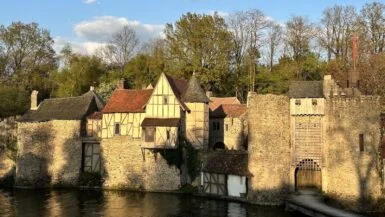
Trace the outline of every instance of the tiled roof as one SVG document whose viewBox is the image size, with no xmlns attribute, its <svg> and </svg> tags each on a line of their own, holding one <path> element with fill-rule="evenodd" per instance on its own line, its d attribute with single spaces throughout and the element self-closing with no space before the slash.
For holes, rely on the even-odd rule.
<svg viewBox="0 0 385 217">
<path fill-rule="evenodd" d="M 228 151 L 213 151 L 215 152 L 208 153 L 205 161 L 203 164 L 202 171 L 207 172 L 225 174 L 229 174 L 245 176 L 252 176 L 248 169 L 248 156 L 247 152 L 242 152 L 236 151 L 232 152 Z"/>
<path fill-rule="evenodd" d="M 180 119 L 178 118 L 145 118 L 142 123 L 141 125 L 142 127 L 159 126 L 157 127 L 161 126 L 168 127 L 166 126 L 173 127 L 178 127 L 180 122 Z"/>
<path fill-rule="evenodd" d="M 186 80 L 182 79 L 178 79 L 165 74 L 166 77 L 169 82 L 170 85 L 173 91 L 178 99 L 181 99 L 182 95 L 183 95 L 185 90 L 186 90 L 188 82 Z"/>
<path fill-rule="evenodd" d="M 209 99 L 207 97 L 205 92 L 200 85 L 200 84 L 196 77 L 193 75 L 190 79 L 188 83 L 187 87 L 183 95 L 182 100 L 185 102 L 189 102 L 196 103 L 194 102 L 201 103 L 208 103 L 209 101 Z"/>
<path fill-rule="evenodd" d="M 322 98 L 324 97 L 323 92 L 323 81 L 292 81 L 294 82 L 290 82 L 288 96 L 291 98 Z"/>
<path fill-rule="evenodd" d="M 241 104 L 237 97 L 210 97 L 210 103 L 209 103 L 211 111 L 212 110 L 214 110 L 221 105 L 226 104 Z"/>
<path fill-rule="evenodd" d="M 41 102 L 37 110 L 30 110 L 17 121 L 24 122 L 39 122 L 53 120 L 80 120 L 91 112 L 100 110 L 103 106 L 103 103 L 94 91 L 90 91 L 78 97 L 57 98 L 47 99 Z"/>
<path fill-rule="evenodd" d="M 170 76 L 166 74 L 164 74 L 168 81 L 176 97 L 184 110 L 188 110 L 189 111 L 188 107 L 187 107 L 182 99 L 182 97 L 184 93 L 187 88 L 188 83 L 186 80 L 182 79 L 178 79 Z"/>
<path fill-rule="evenodd" d="M 91 114 L 86 118 L 91 119 L 98 120 L 102 119 L 102 112 L 95 112 Z"/>
<path fill-rule="evenodd" d="M 246 113 L 247 109 L 246 105 L 244 104 L 223 104 L 225 105 L 221 105 L 214 110 L 212 111 L 210 108 L 210 118 L 218 118 L 231 117 L 235 118 L 240 117 Z"/>
<path fill-rule="evenodd" d="M 153 91 L 152 89 L 139 90 L 117 89 L 112 93 L 112 94 L 106 105 L 102 111 L 104 113 L 136 113 L 145 112 L 145 108 L 144 107 L 150 98 Z"/>
</svg>

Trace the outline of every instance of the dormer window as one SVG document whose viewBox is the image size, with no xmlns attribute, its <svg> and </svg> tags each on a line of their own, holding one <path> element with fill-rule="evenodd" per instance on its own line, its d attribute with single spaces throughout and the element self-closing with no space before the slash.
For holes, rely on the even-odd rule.
<svg viewBox="0 0 385 217">
<path fill-rule="evenodd" d="M 114 130 L 114 134 L 116 135 L 120 135 L 121 134 L 120 123 L 115 123 Z"/>
<path fill-rule="evenodd" d="M 317 105 L 317 100 L 316 99 L 312 99 L 312 105 L 315 106 Z"/>
<path fill-rule="evenodd" d="M 166 105 L 169 103 L 168 100 L 168 96 L 163 96 L 163 104 Z"/>
<path fill-rule="evenodd" d="M 295 101 L 295 105 L 299 106 L 300 104 L 301 106 L 301 100 L 297 99 Z"/>
</svg>

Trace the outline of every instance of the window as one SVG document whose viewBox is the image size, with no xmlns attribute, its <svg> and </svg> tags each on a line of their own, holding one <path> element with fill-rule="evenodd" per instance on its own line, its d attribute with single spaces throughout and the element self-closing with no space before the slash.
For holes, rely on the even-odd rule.
<svg viewBox="0 0 385 217">
<path fill-rule="evenodd" d="M 114 132 L 115 135 L 120 135 L 121 131 L 120 133 L 120 123 L 115 123 Z"/>
<path fill-rule="evenodd" d="M 295 99 L 295 105 L 301 105 L 301 100 L 297 99 L 296 101 Z"/>
<path fill-rule="evenodd" d="M 360 152 L 363 152 L 364 150 L 364 134 L 359 134 L 359 144 Z"/>
<path fill-rule="evenodd" d="M 317 100 L 316 99 L 312 99 L 312 105 L 315 106 L 317 105 Z"/>
<path fill-rule="evenodd" d="M 168 96 L 163 96 L 163 104 L 167 105 L 168 103 Z"/>
<path fill-rule="evenodd" d="M 166 130 L 167 141 L 168 140 L 170 140 L 170 130 Z"/>
<path fill-rule="evenodd" d="M 100 159 L 100 145 L 97 143 L 84 143 L 83 146 L 83 171 L 86 172 L 100 172 L 101 168 Z"/>
<path fill-rule="evenodd" d="M 213 125 L 212 123 L 213 127 L 213 131 L 219 131 L 220 129 L 220 125 L 218 121 L 213 121 Z"/>
<path fill-rule="evenodd" d="M 154 142 L 155 140 L 155 128 L 153 127 L 148 127 L 146 128 L 145 129 L 145 142 Z"/>
<path fill-rule="evenodd" d="M 229 127 L 227 123 L 225 126 L 226 131 L 230 130 L 229 129 Z"/>
</svg>

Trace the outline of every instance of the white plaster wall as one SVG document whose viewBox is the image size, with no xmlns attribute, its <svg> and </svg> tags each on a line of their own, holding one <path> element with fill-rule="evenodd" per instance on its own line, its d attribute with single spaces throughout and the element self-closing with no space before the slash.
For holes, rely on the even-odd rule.
<svg viewBox="0 0 385 217">
<path fill-rule="evenodd" d="M 241 195 L 239 194 L 243 193 L 246 193 L 246 178 L 245 176 L 229 175 L 228 176 L 227 185 L 228 191 L 228 195 L 231 196 L 236 197 L 240 197 Z"/>
</svg>

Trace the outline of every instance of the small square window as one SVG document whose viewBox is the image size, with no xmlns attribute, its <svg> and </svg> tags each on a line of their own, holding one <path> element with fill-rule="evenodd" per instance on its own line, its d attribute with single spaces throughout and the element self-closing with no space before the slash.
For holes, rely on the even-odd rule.
<svg viewBox="0 0 385 217">
<path fill-rule="evenodd" d="M 163 99 L 163 104 L 167 105 L 168 103 L 168 96 L 164 96 Z"/>
<path fill-rule="evenodd" d="M 312 105 L 315 106 L 317 105 L 317 100 L 316 99 L 312 99 Z"/>
<path fill-rule="evenodd" d="M 295 99 L 295 105 L 301 105 L 301 100 L 297 99 L 296 101 Z"/>
<path fill-rule="evenodd" d="M 120 128 L 120 124 L 119 123 L 115 123 L 114 134 L 116 135 L 120 135 L 121 131 Z"/>
</svg>

